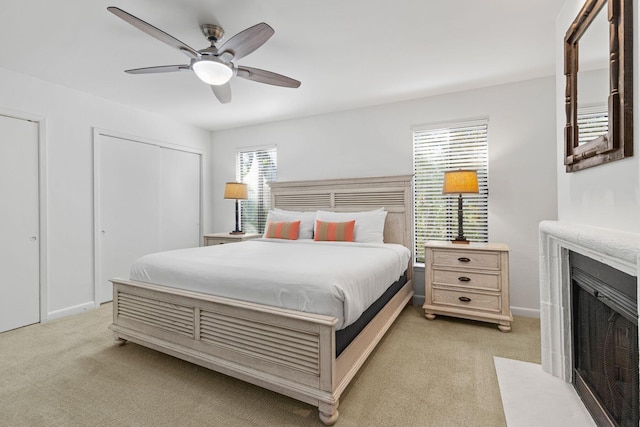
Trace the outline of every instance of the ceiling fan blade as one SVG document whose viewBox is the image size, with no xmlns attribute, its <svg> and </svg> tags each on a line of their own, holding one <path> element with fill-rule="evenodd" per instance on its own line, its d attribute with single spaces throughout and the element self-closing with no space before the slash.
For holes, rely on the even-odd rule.
<svg viewBox="0 0 640 427">
<path fill-rule="evenodd" d="M 116 7 L 111 6 L 106 9 L 133 26 L 164 43 L 179 50 L 188 56 L 194 58 L 200 56 L 199 52 L 177 39 L 152 25 Z"/>
<path fill-rule="evenodd" d="M 226 52 L 233 54 L 233 59 L 239 59 L 251 53 L 264 44 L 275 32 L 272 27 L 265 23 L 260 23 L 246 29 L 235 35 L 225 43 L 218 51 L 220 55 Z"/>
<path fill-rule="evenodd" d="M 228 82 L 222 85 L 211 85 L 211 89 L 218 100 L 223 104 L 229 103 L 231 100 L 231 87 Z"/>
<path fill-rule="evenodd" d="M 133 74 L 146 74 L 161 73 L 183 71 L 188 71 L 191 69 L 189 65 L 170 65 L 166 66 L 158 66 L 141 68 L 125 70 L 126 73 Z"/>
<path fill-rule="evenodd" d="M 243 78 L 254 81 L 284 87 L 297 88 L 300 86 L 301 82 L 291 78 L 272 72 L 250 67 L 238 66 L 237 69 L 237 76 Z"/>
</svg>

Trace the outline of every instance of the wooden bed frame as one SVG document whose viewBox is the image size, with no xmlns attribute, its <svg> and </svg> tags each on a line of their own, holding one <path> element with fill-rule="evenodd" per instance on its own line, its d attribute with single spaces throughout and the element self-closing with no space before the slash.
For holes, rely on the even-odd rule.
<svg viewBox="0 0 640 427">
<path fill-rule="evenodd" d="M 412 261 L 408 265 L 407 282 L 343 352 L 336 359 L 335 334 L 336 318 L 267 306 L 156 285 L 119 279 L 113 279 L 113 323 L 110 327 L 118 346 L 130 341 L 257 385 L 318 407 L 321 421 L 329 426 L 337 421 L 339 397 L 391 325 L 413 296 Z M 328 210 L 344 212 L 370 210 L 383 207 L 388 211 L 384 230 L 385 242 L 402 244 L 413 250 L 413 213 L 411 176 L 287 182 L 271 183 L 271 206 L 289 210 Z"/>
</svg>

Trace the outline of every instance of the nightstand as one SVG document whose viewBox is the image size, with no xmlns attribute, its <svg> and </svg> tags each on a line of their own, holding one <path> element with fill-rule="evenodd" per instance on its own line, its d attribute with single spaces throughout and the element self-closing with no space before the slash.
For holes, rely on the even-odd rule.
<svg viewBox="0 0 640 427">
<path fill-rule="evenodd" d="M 231 243 L 235 243 L 245 241 L 262 237 L 262 234 L 241 234 L 219 233 L 214 233 L 210 234 L 204 234 L 204 245 L 207 246 L 222 244 Z"/>
<path fill-rule="evenodd" d="M 502 332 L 509 332 L 513 321 L 509 301 L 509 249 L 507 245 L 498 243 L 483 243 L 455 244 L 450 242 L 430 241 L 425 244 L 425 303 L 423 307 L 426 319 L 433 320 L 437 314 L 495 323 Z"/>
</svg>

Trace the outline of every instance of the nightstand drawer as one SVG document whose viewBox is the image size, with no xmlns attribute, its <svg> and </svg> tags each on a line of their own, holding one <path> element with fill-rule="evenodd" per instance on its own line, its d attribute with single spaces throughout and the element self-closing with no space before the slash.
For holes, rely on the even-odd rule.
<svg viewBox="0 0 640 427">
<path fill-rule="evenodd" d="M 436 265 L 455 267 L 476 268 L 498 270 L 500 269 L 500 254 L 496 252 L 465 251 L 460 250 L 433 250 L 433 264 Z"/>
<path fill-rule="evenodd" d="M 470 292 L 442 289 L 433 288 L 433 305 L 445 305 L 463 308 L 468 308 L 478 310 L 483 310 L 497 312 L 501 312 L 501 299 L 499 294 L 494 295 Z"/>
<path fill-rule="evenodd" d="M 487 274 L 470 272 L 461 270 L 457 271 L 447 270 L 442 270 L 434 268 L 433 271 L 433 285 L 435 286 L 443 284 L 445 285 L 462 287 L 480 289 L 499 290 L 501 279 L 499 274 Z"/>
</svg>

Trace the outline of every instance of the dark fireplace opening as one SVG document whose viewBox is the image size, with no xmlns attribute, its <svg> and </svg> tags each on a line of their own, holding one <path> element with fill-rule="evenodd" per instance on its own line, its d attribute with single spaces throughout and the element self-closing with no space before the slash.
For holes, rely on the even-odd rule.
<svg viewBox="0 0 640 427">
<path fill-rule="evenodd" d="M 637 427 L 640 420 L 638 349 L 637 279 L 612 267 L 572 251 L 570 255 L 572 303 L 573 385 L 598 426 L 632 426 Z"/>
</svg>

